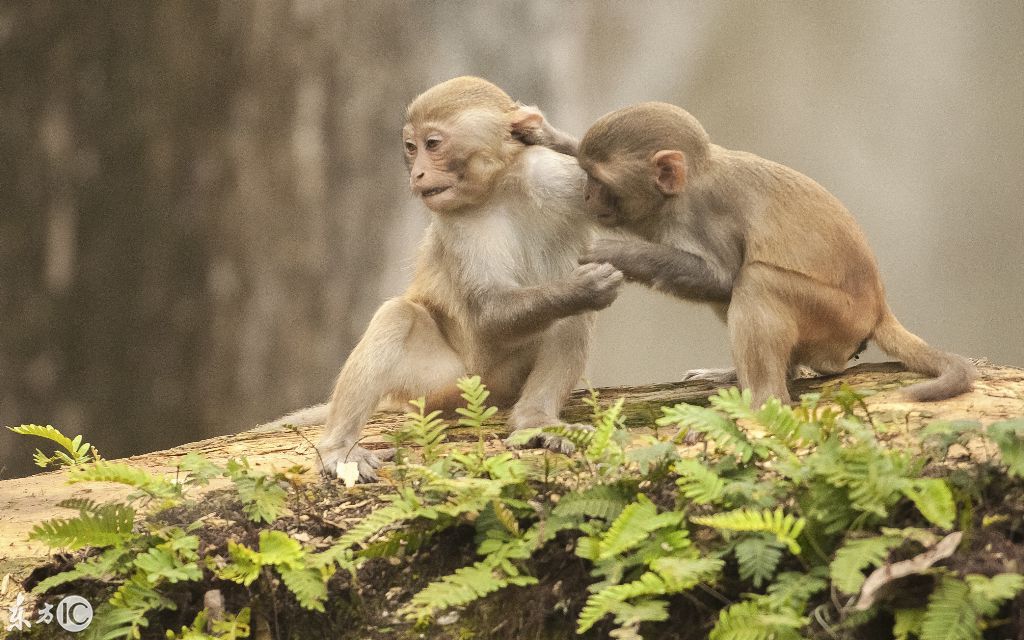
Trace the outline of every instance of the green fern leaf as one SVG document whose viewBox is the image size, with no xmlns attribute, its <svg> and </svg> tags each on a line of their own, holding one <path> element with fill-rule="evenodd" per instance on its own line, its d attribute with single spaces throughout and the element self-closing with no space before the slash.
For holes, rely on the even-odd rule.
<svg viewBox="0 0 1024 640">
<path fill-rule="evenodd" d="M 950 576 L 944 576 L 930 596 L 921 624 L 921 640 L 980 640 L 981 632 L 978 623 L 978 615 L 970 599 L 970 588 L 966 582 Z"/>
<path fill-rule="evenodd" d="M 1024 418 L 994 423 L 988 426 L 985 433 L 998 445 L 1003 462 L 1007 467 L 1009 474 L 1024 479 Z"/>
<path fill-rule="evenodd" d="M 751 581 L 755 588 L 760 588 L 762 584 L 771 578 L 777 569 L 782 556 L 782 550 L 779 544 L 761 537 L 750 537 L 738 542 L 735 547 L 735 553 L 738 564 L 740 578 Z"/>
<path fill-rule="evenodd" d="M 1024 590 L 1024 575 L 1017 573 L 1002 573 L 990 577 L 974 574 L 966 575 L 964 579 L 970 589 L 971 599 L 975 607 L 982 616 L 992 616 L 996 615 L 1002 603 L 1007 600 L 1014 598 L 1020 591 Z"/>
<path fill-rule="evenodd" d="M 858 593 L 866 577 L 861 571 L 866 568 L 880 566 L 885 560 L 890 550 L 900 545 L 903 540 L 901 537 L 884 535 L 876 537 L 849 540 L 837 551 L 833 560 L 830 565 L 830 573 L 834 584 L 842 593 L 853 594 Z"/>
<path fill-rule="evenodd" d="M 956 508 L 952 493 L 944 480 L 939 478 L 922 478 L 910 481 L 902 487 L 903 494 L 909 498 L 928 521 L 942 529 L 947 530 L 952 529 L 956 513 Z"/>
<path fill-rule="evenodd" d="M 417 517 L 419 511 L 418 506 L 395 495 L 391 504 L 376 510 L 344 533 L 337 541 L 334 546 L 339 548 L 346 549 L 364 541 L 371 536 L 386 530 L 397 523 Z"/>
<path fill-rule="evenodd" d="M 181 493 L 180 487 L 171 480 L 159 474 L 152 474 L 138 468 L 123 463 L 100 460 L 90 465 L 74 469 L 69 474 L 69 483 L 92 482 L 110 482 L 127 485 L 136 488 L 149 497 L 157 499 L 170 499 L 180 497 Z"/>
<path fill-rule="evenodd" d="M 692 429 L 704 434 L 724 450 L 735 452 L 742 462 L 748 462 L 754 453 L 754 447 L 734 422 L 712 409 L 681 403 L 671 407 L 662 407 L 663 416 L 657 420 L 657 424 L 662 426 L 675 425 L 680 427 L 680 434 L 677 439 Z"/>
<path fill-rule="evenodd" d="M 600 518 L 606 520 L 611 520 L 617 517 L 626 505 L 630 503 L 630 497 L 620 485 L 596 485 L 579 492 L 570 492 L 562 496 L 552 511 L 553 515 L 564 518 Z"/>
<path fill-rule="evenodd" d="M 117 545 L 127 541 L 133 537 L 132 532 L 135 510 L 126 505 L 113 503 L 95 509 L 93 512 L 82 512 L 78 517 L 69 519 L 54 519 L 35 525 L 30 534 L 30 539 L 37 540 L 55 548 L 62 548 L 73 550 L 88 547 L 107 547 Z"/>
<path fill-rule="evenodd" d="M 915 609 L 898 609 L 893 612 L 894 621 L 893 632 L 894 640 L 911 640 L 911 636 L 918 637 L 921 633 L 921 627 L 925 611 L 922 607 Z"/>
<path fill-rule="evenodd" d="M 673 470 L 680 476 L 676 482 L 685 497 L 699 504 L 713 504 L 721 500 L 725 494 L 726 488 L 726 482 L 704 464 L 696 460 L 687 458 L 676 461 L 673 466 Z"/>
<path fill-rule="evenodd" d="M 129 555 L 129 551 L 122 547 L 113 547 L 96 556 L 89 558 L 77 563 L 73 569 L 46 578 L 38 583 L 32 590 L 33 594 L 42 594 L 58 586 L 84 579 L 106 580 L 125 567 L 125 560 Z"/>
<path fill-rule="evenodd" d="M 577 541 L 576 555 L 598 562 L 603 561 L 634 548 L 649 537 L 652 532 L 662 527 L 678 524 L 683 517 L 683 513 L 675 512 L 657 513 L 657 508 L 644 494 L 638 494 L 636 501 L 626 506 L 605 532 L 599 537 L 584 536 Z"/>
<path fill-rule="evenodd" d="M 526 586 L 536 584 L 537 580 L 531 576 L 509 575 L 496 569 L 484 560 L 467 567 L 462 567 L 452 574 L 430 584 L 413 596 L 409 603 L 398 612 L 403 617 L 420 621 L 426 620 L 440 611 L 452 607 L 463 606 L 507 586 Z"/>
<path fill-rule="evenodd" d="M 739 509 L 728 512 L 699 517 L 692 517 L 691 521 L 695 523 L 721 530 L 759 532 L 772 533 L 780 543 L 787 545 L 790 552 L 797 556 L 800 552 L 800 545 L 796 542 L 806 523 L 805 518 L 798 518 L 790 514 L 785 514 L 781 507 L 772 512 L 771 510 L 757 511 L 749 509 Z"/>
<path fill-rule="evenodd" d="M 279 479 L 269 474 L 252 468 L 245 458 L 228 460 L 226 473 L 234 484 L 243 506 L 243 510 L 251 521 L 272 523 L 285 512 L 287 493 Z"/>
<path fill-rule="evenodd" d="M 730 606 L 720 612 L 718 621 L 709 634 L 709 640 L 803 640 L 800 630 L 809 621 L 794 610 L 786 609 L 777 611 L 769 609 L 757 601 L 744 601 Z"/>
<path fill-rule="evenodd" d="M 284 584 L 295 597 L 297 601 L 303 608 L 323 613 L 325 612 L 324 604 L 327 598 L 327 580 L 331 575 L 313 567 L 281 565 L 276 568 Z"/>
<path fill-rule="evenodd" d="M 82 464 L 91 460 L 92 456 L 90 455 L 91 445 L 82 441 L 83 436 L 79 435 L 72 439 L 64 435 L 51 425 L 26 424 L 15 427 L 7 427 L 10 431 L 23 435 L 30 435 L 43 438 L 52 441 L 65 450 L 68 455 L 61 455 L 60 459 L 70 465 Z M 37 449 L 36 464 L 45 468 L 50 460 Z M 38 464 L 42 460 L 46 460 L 47 464 Z"/>
</svg>

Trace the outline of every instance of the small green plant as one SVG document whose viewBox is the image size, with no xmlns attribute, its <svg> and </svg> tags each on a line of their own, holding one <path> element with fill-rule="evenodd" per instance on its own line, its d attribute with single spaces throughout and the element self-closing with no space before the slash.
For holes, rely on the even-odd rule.
<svg viewBox="0 0 1024 640">
<path fill-rule="evenodd" d="M 398 602 L 396 620 L 423 629 L 447 609 L 465 607 L 509 587 L 531 587 L 551 578 L 538 572 L 538 558 L 570 551 L 593 578 L 572 609 L 577 633 L 639 640 L 678 606 L 696 602 L 711 640 L 784 640 L 838 638 L 884 613 L 893 619 L 892 637 L 902 640 L 975 640 L 1004 621 L 1010 602 L 1024 590 L 1020 573 L 965 574 L 924 561 L 915 572 L 932 582 L 931 590 L 918 603 L 870 597 L 863 608 L 856 604 L 869 589 L 868 575 L 900 558 L 922 557 L 950 539 L 949 553 L 973 526 L 1008 526 L 1003 516 L 974 517 L 974 500 L 989 482 L 1018 487 L 1024 474 L 1024 419 L 983 426 L 971 422 L 936 423 L 921 431 L 919 447 L 886 448 L 860 394 L 848 388 L 804 396 L 795 408 L 772 401 L 754 408 L 748 393 L 725 389 L 709 398 L 709 408 L 680 404 L 662 409 L 659 435 L 629 433 L 621 400 L 604 405 L 595 392 L 589 398 L 592 427 L 554 426 L 514 433 L 508 441 L 522 443 L 545 437 L 566 439 L 577 447 L 574 455 L 489 450 L 484 428 L 496 413 L 478 376 L 457 381 L 465 402 L 457 425 L 477 432 L 475 446 L 463 451 L 447 442 L 451 427 L 418 398 L 397 435 L 396 487 L 379 508 L 348 528 L 327 547 L 316 548 L 287 535 L 277 523 L 295 504 L 291 473 L 267 473 L 238 458 L 221 467 L 193 454 L 182 459 L 174 479 L 102 459 L 78 442 L 40 427 L 49 439 L 71 445 L 71 482 L 118 482 L 134 489 L 127 499 L 105 505 L 81 498 L 60 503 L 78 514 L 38 524 L 31 537 L 59 549 L 89 551 L 72 569 L 43 579 L 34 590 L 40 594 L 75 581 L 90 580 L 111 585 L 112 595 L 97 609 L 94 638 L 140 638 L 159 612 L 177 609 L 180 589 L 202 589 L 211 581 L 247 591 L 255 603 L 282 588 L 306 611 L 325 613 L 331 576 L 347 571 L 354 586 L 365 563 L 376 558 L 407 559 L 451 528 L 472 528 L 476 557 Z M 174 527 L 145 516 L 190 503 L 189 491 L 220 478 L 244 513 L 246 538 L 210 550 L 202 543 L 203 521 Z M 250 612 L 246 609 L 212 622 L 204 612 L 187 612 L 192 624 L 166 637 L 195 640 L 248 637 Z M 1001 454 L 988 464 L 968 470 L 938 465 L 953 444 L 984 438 Z M 683 458 L 677 445 L 693 431 L 704 436 L 704 452 Z"/>
<path fill-rule="evenodd" d="M 99 460 L 99 456 L 95 449 L 88 443 L 84 442 L 81 434 L 70 439 L 51 425 L 44 425 L 27 424 L 14 427 L 6 427 L 11 431 L 18 434 L 35 436 L 43 438 L 55 443 L 64 450 L 56 450 L 52 455 L 48 456 L 39 449 L 35 451 L 33 458 L 36 465 L 42 468 L 80 465 L 95 460 Z"/>
</svg>

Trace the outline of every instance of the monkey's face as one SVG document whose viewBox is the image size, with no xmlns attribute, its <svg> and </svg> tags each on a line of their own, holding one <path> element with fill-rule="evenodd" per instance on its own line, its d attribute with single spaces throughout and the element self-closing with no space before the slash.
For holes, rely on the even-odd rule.
<svg viewBox="0 0 1024 640">
<path fill-rule="evenodd" d="M 504 133 L 499 127 L 492 131 L 486 126 L 477 127 L 470 114 L 464 113 L 459 116 L 440 123 L 408 123 L 403 130 L 406 164 L 409 169 L 411 190 L 434 213 L 451 213 L 481 204 L 492 191 L 494 177 L 501 165 L 491 144 L 493 138 L 497 140 L 499 150 Z"/>
<path fill-rule="evenodd" d="M 580 163 L 587 173 L 588 178 L 584 191 L 584 206 L 587 213 L 592 219 L 607 227 L 629 226 L 658 211 L 663 201 L 659 194 L 643 181 L 632 175 L 627 171 L 617 171 L 602 163 L 586 163 L 582 157 Z"/>
<path fill-rule="evenodd" d="M 438 126 L 424 126 L 418 127 L 408 124 L 403 130 L 406 163 L 410 173 L 410 186 L 412 191 L 431 211 L 442 212 L 456 208 L 462 204 L 459 191 L 460 177 L 457 168 L 457 163 L 453 162 L 450 136 L 448 131 Z"/>
</svg>

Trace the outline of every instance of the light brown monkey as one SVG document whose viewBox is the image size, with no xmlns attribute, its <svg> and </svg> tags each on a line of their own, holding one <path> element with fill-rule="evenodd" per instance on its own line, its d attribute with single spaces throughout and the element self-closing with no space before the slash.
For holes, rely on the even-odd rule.
<svg viewBox="0 0 1024 640">
<path fill-rule="evenodd" d="M 573 152 L 576 141 L 550 127 L 538 110 L 518 104 L 496 86 L 480 78 L 459 77 L 429 89 L 409 104 L 403 138 L 412 191 L 432 213 L 412 284 L 403 295 L 383 303 L 342 368 L 329 404 L 294 413 L 272 424 L 316 424 L 326 416 L 326 430 L 317 447 L 324 471 L 334 473 L 341 462 L 356 461 L 362 480 L 374 480 L 380 459 L 356 443 L 366 420 L 382 401 L 392 405 L 426 394 L 430 408 L 447 408 L 459 400 L 454 380 L 468 373 L 480 374 L 497 404 L 512 405 L 509 421 L 513 430 L 558 424 L 561 406 L 583 373 L 595 311 L 612 303 L 624 276 L 610 265 L 576 264 L 592 236 L 583 211 L 584 175 L 574 159 L 533 143 L 544 143 Z M 562 439 L 546 437 L 540 444 L 565 451 L 572 447 Z"/>
<path fill-rule="evenodd" d="M 771 395 L 788 402 L 787 376 L 802 364 L 820 373 L 839 373 L 870 339 L 912 370 L 938 378 L 903 389 L 914 400 L 936 400 L 969 391 L 976 371 L 966 359 L 934 349 L 901 325 L 888 307 L 874 257 L 852 216 L 835 197 L 813 180 L 789 168 L 748 153 L 729 150 L 711 143 L 701 124 L 685 110 L 666 103 L 643 103 L 611 113 L 596 121 L 579 144 L 579 164 L 589 174 L 585 192 L 587 210 L 598 222 L 630 232 L 631 239 L 604 239 L 596 242 L 581 262 L 613 265 L 631 279 L 678 297 L 712 303 L 727 320 L 736 375 L 741 386 L 750 389 L 758 406 Z M 708 377 L 721 381 L 728 377 L 712 371 Z"/>
</svg>

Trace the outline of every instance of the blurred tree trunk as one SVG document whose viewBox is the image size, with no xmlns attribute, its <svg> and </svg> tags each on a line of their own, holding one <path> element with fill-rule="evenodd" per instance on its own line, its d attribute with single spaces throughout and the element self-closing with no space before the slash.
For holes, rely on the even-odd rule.
<svg viewBox="0 0 1024 640">
<path fill-rule="evenodd" d="M 213 426 L 237 429 L 327 395 L 331 378 L 366 320 L 351 310 L 370 304 L 388 225 L 406 196 L 397 139 L 403 109 L 418 76 L 416 57 L 398 48 L 379 49 L 380 42 L 405 40 L 411 5 L 383 2 L 361 5 L 313 2 L 84 2 L 40 1 L 0 7 L 0 313 L 0 423 L 51 422 L 72 433 L 82 432 L 109 457 L 162 448 L 210 434 Z M 26 471 L 27 447 L 5 432 L 0 437 L 5 477 Z"/>
</svg>

